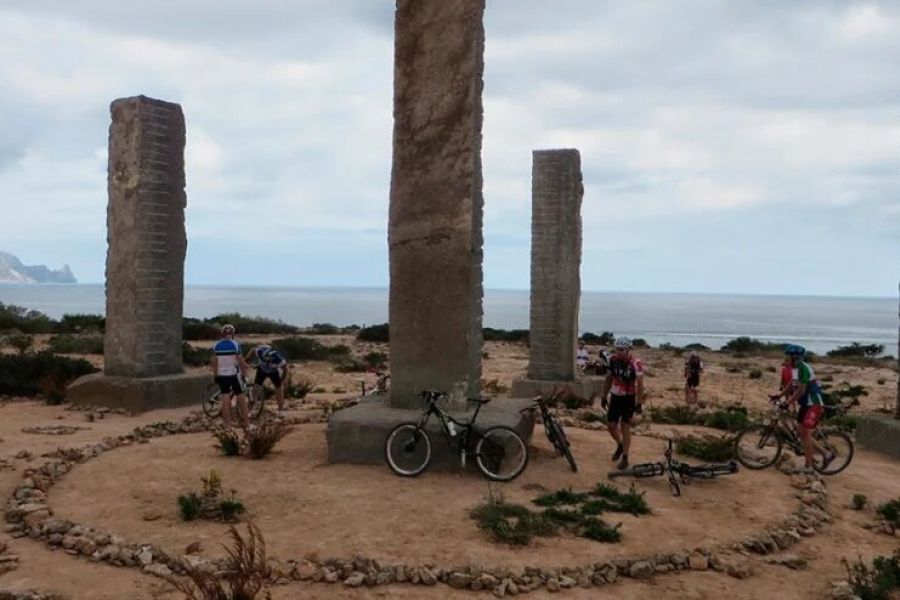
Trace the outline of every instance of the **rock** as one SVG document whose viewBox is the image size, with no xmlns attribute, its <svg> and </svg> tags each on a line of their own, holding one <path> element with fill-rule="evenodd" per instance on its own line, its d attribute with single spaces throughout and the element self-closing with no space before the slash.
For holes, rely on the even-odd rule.
<svg viewBox="0 0 900 600">
<path fill-rule="evenodd" d="M 144 566 L 143 571 L 146 573 L 155 575 L 159 577 L 165 577 L 169 576 L 173 573 L 170 568 L 160 563 L 155 563 Z"/>
<path fill-rule="evenodd" d="M 744 579 L 749 577 L 752 575 L 753 571 L 751 566 L 742 562 L 735 561 L 727 563 L 725 571 L 729 576 L 738 579 Z"/>
<path fill-rule="evenodd" d="M 437 576 L 428 568 L 422 568 L 420 571 L 420 578 L 421 582 L 425 585 L 430 586 L 436 585 L 437 581 Z"/>
<path fill-rule="evenodd" d="M 782 565 L 791 569 L 796 570 L 805 567 L 807 563 L 806 559 L 796 554 L 785 554 L 777 557 L 771 557 L 766 561 L 772 564 Z"/>
<path fill-rule="evenodd" d="M 652 577 L 655 571 L 653 566 L 649 561 L 639 560 L 632 563 L 628 569 L 628 573 L 631 578 L 640 579 L 646 579 Z"/>
<path fill-rule="evenodd" d="M 704 555 L 699 553 L 694 553 L 690 555 L 688 562 L 690 569 L 693 570 L 700 571 L 707 570 L 709 566 L 708 558 Z"/>
<path fill-rule="evenodd" d="M 78 538 L 71 535 L 67 535 L 63 537 L 61 544 L 63 548 L 68 549 L 73 549 L 76 545 Z"/>
<path fill-rule="evenodd" d="M 480 582 L 484 589 L 492 589 L 497 586 L 499 582 L 496 577 L 495 577 L 489 573 L 483 573 L 478 577 L 478 581 Z"/>
<path fill-rule="evenodd" d="M 75 548 L 80 554 L 87 555 L 92 555 L 96 550 L 96 544 L 90 539 L 85 537 L 81 537 L 76 540 Z"/>
<path fill-rule="evenodd" d="M 141 566 L 146 566 L 152 563 L 153 559 L 153 555 L 149 548 L 144 548 L 136 554 L 136 559 Z"/>
<path fill-rule="evenodd" d="M 185 548 L 184 554 L 189 555 L 195 554 L 199 554 L 202 550 L 202 542 L 198 541 L 194 541 Z"/>
<path fill-rule="evenodd" d="M 577 586 L 577 580 L 568 576 L 564 575 L 559 578 L 560 588 L 571 588 Z"/>
<path fill-rule="evenodd" d="M 153 510 L 149 510 L 144 513 L 142 517 L 144 521 L 155 521 L 161 519 L 163 515 L 158 511 Z"/>
<path fill-rule="evenodd" d="M 305 561 L 296 568 L 296 576 L 298 580 L 305 581 L 313 579 L 313 578 L 319 568 L 316 565 L 306 561 Z"/>
<path fill-rule="evenodd" d="M 291 579 L 294 571 L 294 566 L 290 564 L 277 559 L 271 558 L 268 562 L 271 575 L 275 579 Z"/>
<path fill-rule="evenodd" d="M 513 595 L 519 595 L 519 590 L 518 586 L 516 582 L 510 579 L 507 584 L 507 588 L 506 590 L 508 594 Z"/>
<path fill-rule="evenodd" d="M 50 512 L 47 510 L 40 510 L 29 513 L 25 518 L 25 524 L 28 529 L 40 529 L 44 521 L 50 517 Z"/>
<path fill-rule="evenodd" d="M 350 587 L 358 587 L 363 584 L 365 580 L 365 576 L 362 572 L 354 571 L 351 575 L 344 580 L 344 584 Z"/>
<path fill-rule="evenodd" d="M 798 529 L 798 532 L 801 536 L 806 537 L 811 537 L 815 535 L 815 530 L 811 528 L 807 527 L 802 527 Z"/>
<path fill-rule="evenodd" d="M 663 563 L 661 564 L 656 564 L 654 568 L 657 573 L 664 574 L 676 568 L 672 564 L 668 563 Z"/>
<path fill-rule="evenodd" d="M 469 586 L 474 578 L 473 576 L 467 573 L 457 572 L 452 572 L 449 576 L 447 583 L 452 587 L 458 589 L 462 589 Z"/>
<path fill-rule="evenodd" d="M 326 583 L 334 583 L 338 581 L 339 577 L 337 572 L 333 570 L 326 567 L 324 568 L 323 579 Z"/>
<path fill-rule="evenodd" d="M 583 572 L 576 578 L 578 586 L 584 588 L 589 588 L 592 586 L 592 582 L 593 572 Z"/>
<path fill-rule="evenodd" d="M 790 547 L 798 541 L 800 536 L 796 534 L 796 539 L 789 531 L 781 530 L 777 530 L 771 533 L 773 539 L 780 550 L 784 550 Z"/>
</svg>

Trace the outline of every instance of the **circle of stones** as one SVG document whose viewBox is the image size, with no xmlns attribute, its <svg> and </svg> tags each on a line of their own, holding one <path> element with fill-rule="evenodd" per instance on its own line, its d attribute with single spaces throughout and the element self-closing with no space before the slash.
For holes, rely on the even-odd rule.
<svg viewBox="0 0 900 600">
<path fill-rule="evenodd" d="M 791 484 L 797 491 L 798 507 L 791 515 L 751 536 L 723 545 L 691 548 L 675 553 L 645 555 L 574 566 L 547 567 L 526 565 L 523 569 L 439 566 L 432 563 L 414 564 L 387 564 L 367 557 L 287 560 L 269 559 L 271 584 L 286 584 L 294 581 L 340 583 L 349 587 L 403 584 L 432 586 L 440 583 L 462 590 L 491 591 L 499 597 L 524 593 L 543 588 L 552 591 L 577 587 L 587 588 L 612 584 L 620 578 L 645 579 L 686 570 L 715 570 L 739 579 L 753 575 L 745 556 L 774 554 L 787 549 L 832 521 L 828 510 L 826 485 L 816 476 L 791 478 Z M 50 459 L 39 466 L 25 470 L 23 478 L 8 500 L 5 509 L 5 532 L 14 537 L 27 537 L 41 541 L 53 548 L 97 562 L 138 569 L 161 578 L 184 574 L 186 569 L 220 570 L 222 562 L 193 555 L 173 555 L 153 544 L 128 542 L 120 535 L 54 517 L 47 500 L 48 489 L 76 466 L 113 449 L 149 442 L 152 438 L 209 431 L 213 423 L 203 415 L 191 415 L 178 422 L 165 421 L 135 428 L 132 432 L 78 448 L 61 448 L 44 456 Z M 769 562 L 791 566 L 789 557 L 769 557 Z M 290 420 L 299 424 L 322 420 L 309 418 Z"/>
</svg>

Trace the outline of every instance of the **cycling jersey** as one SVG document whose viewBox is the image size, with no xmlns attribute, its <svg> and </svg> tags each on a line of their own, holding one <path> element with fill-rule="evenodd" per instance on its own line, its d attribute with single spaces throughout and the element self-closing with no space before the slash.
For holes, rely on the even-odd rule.
<svg viewBox="0 0 900 600">
<path fill-rule="evenodd" d="M 589 355 L 589 351 L 585 348 L 581 348 L 577 350 L 576 359 L 577 364 L 583 367 L 589 363 L 590 359 Z"/>
<path fill-rule="evenodd" d="M 282 354 L 270 348 L 260 347 L 255 348 L 255 354 L 259 362 L 258 369 L 264 373 L 269 374 L 274 373 L 287 364 L 286 360 Z M 266 353 L 270 353 L 270 359 L 265 357 Z"/>
<path fill-rule="evenodd" d="M 809 406 L 819 406 L 823 405 L 823 400 L 821 394 L 821 388 L 811 366 L 805 362 L 800 362 L 793 371 L 794 384 L 805 384 L 805 392 L 799 400 L 800 407 Z"/>
<path fill-rule="evenodd" d="M 636 393 L 636 383 L 638 379 L 643 377 L 644 371 L 643 366 L 641 361 L 635 357 L 631 357 L 626 359 L 613 355 L 609 360 L 609 373 L 612 378 L 610 391 L 614 395 L 620 396 L 633 395 Z"/>
<path fill-rule="evenodd" d="M 238 374 L 239 370 L 239 364 L 238 360 L 241 354 L 240 344 L 232 339 L 223 339 L 214 344 L 213 351 L 217 358 L 217 376 L 230 376 Z"/>
</svg>

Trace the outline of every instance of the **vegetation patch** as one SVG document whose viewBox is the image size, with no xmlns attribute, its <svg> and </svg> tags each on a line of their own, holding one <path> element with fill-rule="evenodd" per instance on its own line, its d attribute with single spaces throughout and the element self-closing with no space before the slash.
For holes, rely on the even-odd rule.
<svg viewBox="0 0 900 600">
<path fill-rule="evenodd" d="M 215 470 L 210 470 L 209 476 L 201 478 L 203 485 L 200 493 L 192 491 L 187 494 L 179 496 L 177 500 L 182 520 L 187 521 L 198 519 L 216 520 L 228 522 L 236 521 L 245 511 L 243 503 L 235 497 L 236 490 L 231 490 L 227 497 L 223 492 L 222 480 L 220 474 Z"/>
<path fill-rule="evenodd" d="M 598 335 L 590 332 L 586 332 L 579 337 L 587 344 L 605 346 L 612 346 L 615 340 L 615 336 L 613 332 L 605 331 Z"/>
<path fill-rule="evenodd" d="M 261 459 L 270 453 L 281 439 L 293 431 L 293 428 L 280 420 L 264 418 L 259 422 L 255 428 L 252 427 L 245 432 L 245 443 L 248 455 L 253 459 Z"/>
<path fill-rule="evenodd" d="M 854 341 L 851 345 L 840 346 L 826 353 L 827 357 L 852 357 L 873 359 L 876 358 L 884 352 L 884 345 L 878 344 L 872 344 L 864 345 Z"/>
<path fill-rule="evenodd" d="M 876 509 L 877 514 L 880 516 L 886 521 L 891 524 L 894 529 L 900 528 L 900 498 L 898 498 L 887 502 L 878 506 Z"/>
<path fill-rule="evenodd" d="M 73 381 L 79 377 L 99 371 L 87 360 L 59 356 L 47 351 L 37 353 L 20 355 L 0 354 L 0 395 L 31 396 L 42 395 L 49 403 L 60 403 L 64 398 L 64 390 Z M 63 392 L 62 399 L 56 395 L 46 395 L 50 389 Z"/>
<path fill-rule="evenodd" d="M 389 323 L 384 323 L 361 328 L 357 333 L 357 339 L 361 341 L 376 342 L 380 342 L 385 343 L 389 342 Z"/>
<path fill-rule="evenodd" d="M 521 343 L 527 343 L 529 339 L 529 330 L 525 329 L 518 329 L 508 330 L 485 327 L 482 332 L 484 341 L 495 341 Z"/>
<path fill-rule="evenodd" d="M 672 406 L 650 407 L 649 412 L 650 420 L 655 423 L 664 424 L 703 426 L 733 432 L 740 431 L 750 426 L 752 422 L 745 407 L 738 405 L 734 405 L 712 411 L 702 411 L 696 408 L 684 405 L 670 405 Z"/>
<path fill-rule="evenodd" d="M 675 444 L 678 453 L 708 462 L 722 462 L 736 458 L 735 435 L 725 434 L 720 436 L 710 435 L 690 435 L 677 437 Z"/>
<path fill-rule="evenodd" d="M 853 495 L 851 502 L 853 509 L 859 511 L 863 509 L 867 505 L 868 499 L 866 495 L 857 493 Z"/>
<path fill-rule="evenodd" d="M 48 342 L 48 349 L 53 352 L 61 354 L 103 354 L 104 348 L 104 339 L 102 334 L 58 334 L 51 337 Z"/>
<path fill-rule="evenodd" d="M 191 366 L 202 366 L 209 365 L 213 354 L 211 348 L 198 348 L 193 346 L 184 340 L 182 343 L 182 354 L 183 364 Z"/>
<path fill-rule="evenodd" d="M 888 600 L 894 596 L 894 592 L 900 588 L 900 548 L 897 548 L 892 556 L 878 556 L 874 558 L 871 566 L 867 565 L 860 559 L 853 563 L 843 562 L 848 575 L 848 579 L 854 594 L 863 600 Z"/>
<path fill-rule="evenodd" d="M 288 360 L 314 360 L 325 361 L 330 360 L 337 361 L 350 356 L 350 348 L 344 344 L 329 347 L 312 338 L 301 336 L 293 336 L 274 339 L 271 343 L 272 347 L 279 352 Z"/>
</svg>

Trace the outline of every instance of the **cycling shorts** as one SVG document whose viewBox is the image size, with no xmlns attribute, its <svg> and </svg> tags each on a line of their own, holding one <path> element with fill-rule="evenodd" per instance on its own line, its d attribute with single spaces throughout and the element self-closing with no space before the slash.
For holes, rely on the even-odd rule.
<svg viewBox="0 0 900 600">
<path fill-rule="evenodd" d="M 223 394 L 242 394 L 243 392 L 240 380 L 237 375 L 232 375 L 228 376 L 216 376 L 215 381 L 219 386 L 220 392 Z"/>
<path fill-rule="evenodd" d="M 611 395 L 608 409 L 607 418 L 607 423 L 616 423 L 620 422 L 627 423 L 631 422 L 635 413 L 635 395 Z"/>
<path fill-rule="evenodd" d="M 804 406 L 800 406 L 798 411 L 797 422 L 806 429 L 814 429 L 818 424 L 824 411 L 824 407 L 821 405 L 808 405 Z"/>
<path fill-rule="evenodd" d="M 280 371 L 276 370 L 271 372 L 266 372 L 260 369 L 257 369 L 254 382 L 257 385 L 263 385 L 266 379 L 270 379 L 276 388 L 281 386 L 282 382 L 282 377 Z"/>
</svg>

